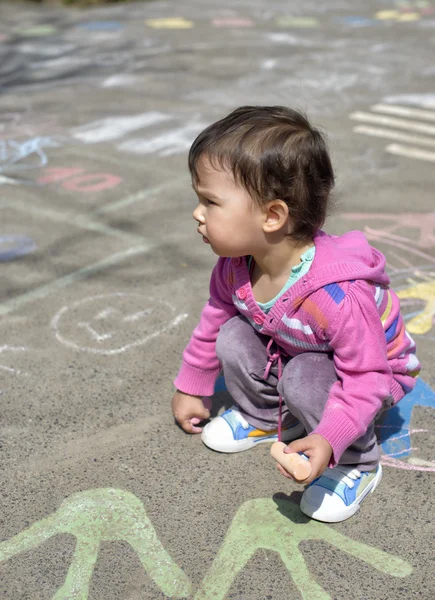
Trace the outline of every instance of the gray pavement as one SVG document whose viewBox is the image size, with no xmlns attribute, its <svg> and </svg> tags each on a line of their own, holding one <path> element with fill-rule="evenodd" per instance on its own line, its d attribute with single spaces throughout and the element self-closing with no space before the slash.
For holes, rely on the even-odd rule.
<svg viewBox="0 0 435 600">
<path fill-rule="evenodd" d="M 177 598 L 251 600 L 381 600 L 434 599 L 435 391 L 435 211 L 434 194 L 435 172 L 435 3 L 376 1 L 358 3 L 343 0 L 315 1 L 162 2 L 132 3 L 84 11 L 13 3 L 0 3 L 0 405 L 1 480 L 0 489 L 0 597 L 7 599 L 141 599 Z M 351 520 L 330 526 L 305 519 L 296 507 L 302 489 L 279 476 L 265 446 L 237 455 L 219 455 L 208 450 L 197 436 L 187 436 L 174 425 L 169 407 L 180 356 L 207 297 L 208 278 L 215 258 L 197 237 L 191 215 L 195 202 L 185 166 L 189 143 L 203 127 L 240 104 L 287 104 L 300 107 L 328 131 L 337 175 L 337 207 L 326 227 L 332 233 L 358 227 L 386 254 L 390 276 L 401 297 L 409 329 L 416 340 L 424 369 L 416 389 L 378 428 L 385 470 L 382 485 Z M 224 391 L 216 393 L 215 411 L 231 402 Z"/>
</svg>

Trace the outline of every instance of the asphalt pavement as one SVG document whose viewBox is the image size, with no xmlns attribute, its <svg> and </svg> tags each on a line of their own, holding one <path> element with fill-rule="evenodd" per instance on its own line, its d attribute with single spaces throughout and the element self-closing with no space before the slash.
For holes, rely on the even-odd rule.
<svg viewBox="0 0 435 600">
<path fill-rule="evenodd" d="M 0 597 L 9 600 L 99 600 L 189 598 L 196 600 L 432 600 L 435 596 L 434 555 L 435 440 L 435 66 L 435 4 L 424 1 L 249 1 L 171 0 L 122 4 L 84 10 L 22 3 L 0 3 L 0 246 Z M 278 475 L 266 445 L 232 456 L 207 450 L 198 436 L 185 435 L 174 423 L 169 406 L 181 355 L 207 298 L 209 277 L 216 258 L 198 236 L 191 214 L 195 204 L 186 165 L 188 147 L 200 129 L 242 104 L 285 104 L 303 109 L 328 135 L 337 176 L 336 207 L 325 228 L 333 234 L 359 228 L 386 255 L 392 284 L 400 296 L 408 329 L 416 341 L 423 369 L 415 391 L 385 416 L 378 428 L 384 474 L 382 484 L 352 519 L 332 526 L 308 520 L 297 508 L 302 488 Z M 214 397 L 214 414 L 232 401 L 221 388 Z"/>
</svg>

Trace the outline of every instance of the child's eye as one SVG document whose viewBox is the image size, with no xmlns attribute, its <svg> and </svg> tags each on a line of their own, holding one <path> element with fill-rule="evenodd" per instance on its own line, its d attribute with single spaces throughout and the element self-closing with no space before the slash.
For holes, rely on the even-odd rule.
<svg viewBox="0 0 435 600">
<path fill-rule="evenodd" d="M 205 199 L 205 201 L 207 204 L 208 205 L 216 205 L 216 202 L 213 201 L 209 199 Z"/>
</svg>

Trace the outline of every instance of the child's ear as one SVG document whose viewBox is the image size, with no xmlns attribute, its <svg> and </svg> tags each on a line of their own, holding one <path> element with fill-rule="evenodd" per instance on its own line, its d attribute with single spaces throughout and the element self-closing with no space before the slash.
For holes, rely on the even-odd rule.
<svg viewBox="0 0 435 600">
<path fill-rule="evenodd" d="M 271 233 L 275 232 L 279 230 L 286 225 L 288 225 L 289 213 L 288 207 L 284 201 L 277 199 L 279 200 L 274 200 L 268 203 L 265 208 L 265 217 L 263 225 L 263 230 L 267 233 Z"/>
</svg>

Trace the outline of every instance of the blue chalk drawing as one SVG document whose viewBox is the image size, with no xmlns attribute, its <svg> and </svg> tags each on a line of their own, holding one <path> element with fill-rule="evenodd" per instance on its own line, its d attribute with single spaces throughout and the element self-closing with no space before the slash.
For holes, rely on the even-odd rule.
<svg viewBox="0 0 435 600">
<path fill-rule="evenodd" d="M 0 140 L 0 173 L 8 170 L 24 170 L 40 168 L 47 165 L 48 161 L 48 157 L 43 148 L 57 148 L 61 146 L 61 142 L 52 137 L 38 137 L 40 136 L 21 141 L 9 139 L 5 140 Z"/>
<path fill-rule="evenodd" d="M 0 235 L 0 262 L 6 262 L 14 259 L 18 257 L 26 255 L 34 251 L 37 247 L 35 242 L 30 238 L 26 236 L 11 234 L 13 235 Z"/>
<path fill-rule="evenodd" d="M 435 393 L 430 386 L 420 379 L 417 379 L 416 385 L 413 391 L 407 395 L 395 406 L 383 414 L 377 422 L 377 432 L 383 453 L 389 456 L 404 458 L 408 457 L 412 453 L 411 440 L 411 422 L 413 410 L 416 406 L 429 407 L 435 410 Z"/>
</svg>

